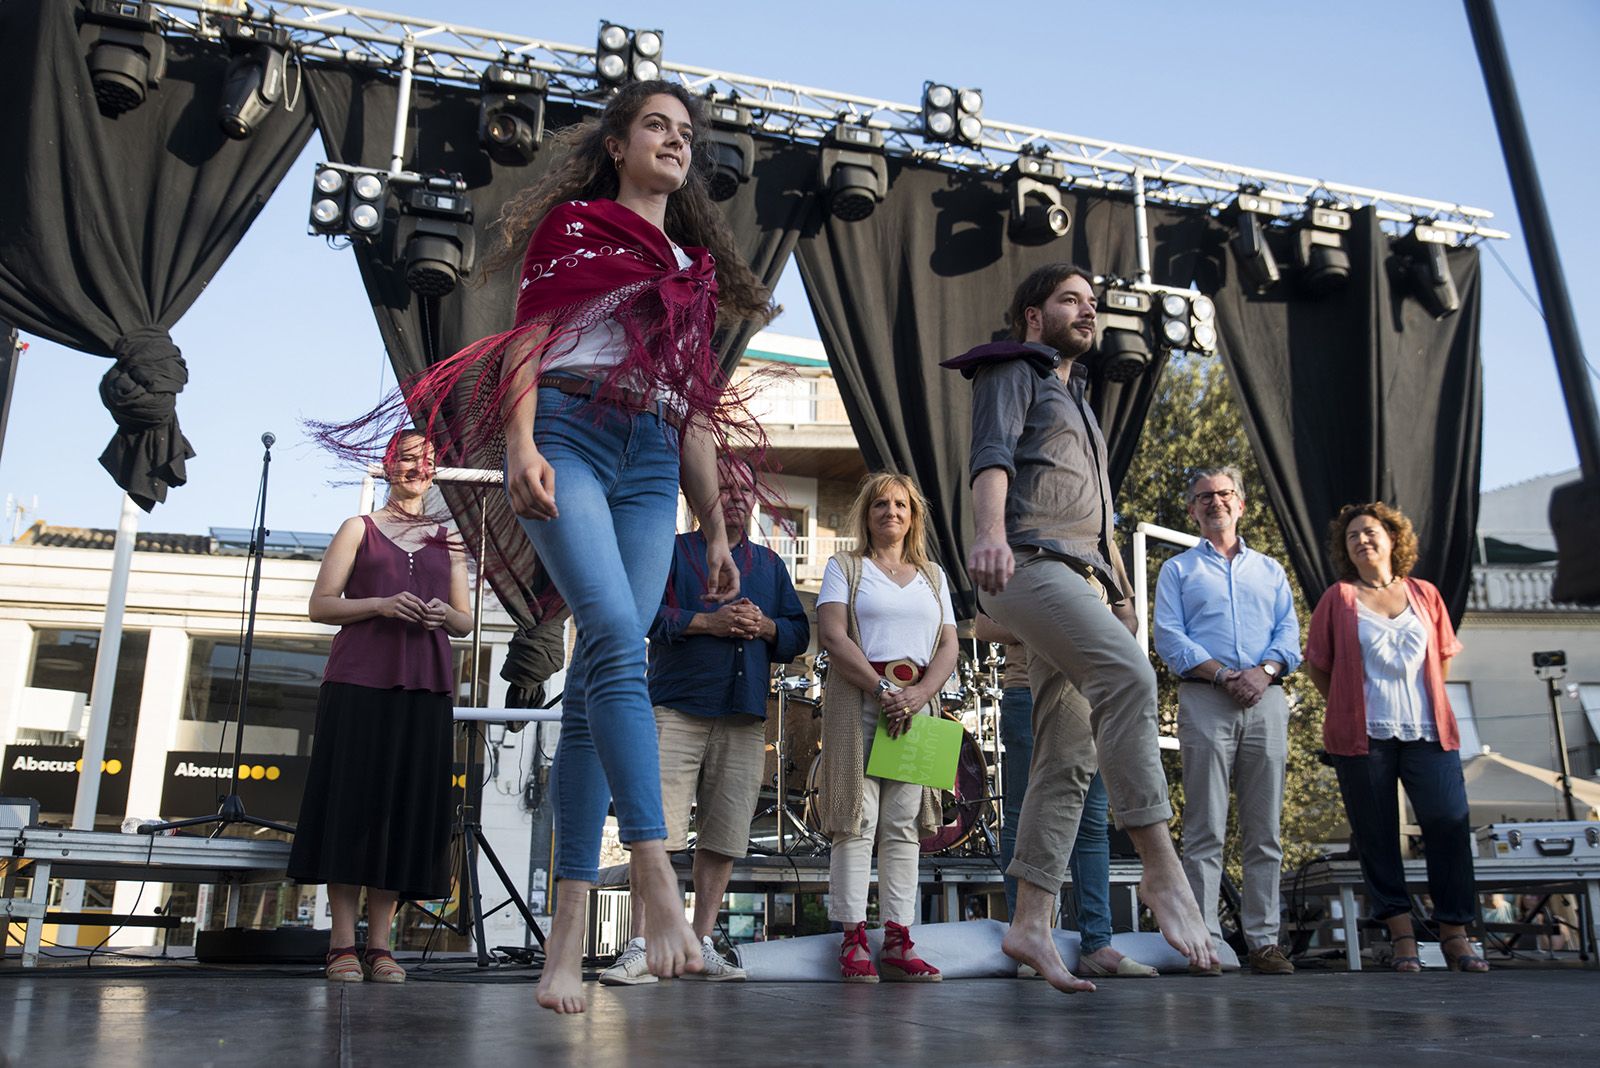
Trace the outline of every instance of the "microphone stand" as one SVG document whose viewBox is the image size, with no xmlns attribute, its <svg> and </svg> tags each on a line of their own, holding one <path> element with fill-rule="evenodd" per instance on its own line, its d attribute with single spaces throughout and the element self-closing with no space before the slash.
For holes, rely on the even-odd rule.
<svg viewBox="0 0 1600 1068">
<path fill-rule="evenodd" d="M 241 686 L 235 725 L 235 741 L 229 793 L 221 799 L 219 810 L 213 815 L 145 825 L 138 828 L 139 834 L 161 834 L 178 829 L 215 823 L 216 827 L 208 837 L 217 838 L 229 825 L 240 824 L 273 830 L 293 835 L 295 827 L 249 816 L 237 792 L 239 767 L 242 759 L 242 737 L 248 705 L 254 634 L 264 553 L 266 500 L 272 447 L 277 439 L 268 431 L 261 436 L 264 451 L 250 555 L 254 559 L 246 632 L 241 652 L 242 660 Z"/>
</svg>

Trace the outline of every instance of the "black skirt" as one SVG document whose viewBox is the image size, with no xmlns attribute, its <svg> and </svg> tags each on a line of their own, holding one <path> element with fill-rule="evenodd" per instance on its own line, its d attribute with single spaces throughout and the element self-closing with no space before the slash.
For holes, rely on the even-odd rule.
<svg viewBox="0 0 1600 1068">
<path fill-rule="evenodd" d="M 311 762 L 288 867 L 288 876 L 297 882 L 345 884 L 395 891 L 407 901 L 448 898 L 451 888 L 450 839 L 454 812 L 451 777 L 453 754 L 451 695 L 400 689 L 383 690 L 347 683 L 325 682 L 320 690 Z"/>
</svg>

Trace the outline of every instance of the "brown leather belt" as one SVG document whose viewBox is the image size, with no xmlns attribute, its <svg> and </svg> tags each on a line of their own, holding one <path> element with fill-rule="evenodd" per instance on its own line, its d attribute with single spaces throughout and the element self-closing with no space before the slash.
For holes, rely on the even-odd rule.
<svg viewBox="0 0 1600 1068">
<path fill-rule="evenodd" d="M 663 401 L 653 399 L 642 391 L 620 388 L 606 389 L 601 396 L 601 384 L 595 380 L 565 375 L 552 374 L 541 377 L 538 381 L 538 388 L 552 388 L 569 395 L 588 397 L 603 402 L 612 403 L 631 410 L 656 415 L 681 432 L 683 417 L 681 413 Z"/>
<path fill-rule="evenodd" d="M 912 685 L 919 681 L 922 675 L 922 668 L 907 659 L 900 659 L 895 661 L 879 662 L 869 661 L 869 664 L 879 676 L 902 688 Z"/>
</svg>

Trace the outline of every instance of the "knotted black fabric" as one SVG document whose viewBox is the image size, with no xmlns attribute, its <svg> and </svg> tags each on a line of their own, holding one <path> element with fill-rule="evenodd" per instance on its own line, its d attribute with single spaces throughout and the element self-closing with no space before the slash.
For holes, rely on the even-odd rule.
<svg viewBox="0 0 1600 1068">
<path fill-rule="evenodd" d="M 114 347 L 116 362 L 102 378 L 99 389 L 101 398 L 120 428 L 99 459 L 101 464 L 144 510 L 149 511 L 160 498 L 145 494 L 145 485 L 182 486 L 186 481 L 185 461 L 196 455 L 177 424 L 176 399 L 188 380 L 187 366 L 164 326 L 139 327 L 118 339 Z"/>
<path fill-rule="evenodd" d="M 1316 300 L 1297 287 L 1293 270 L 1285 266 L 1283 282 L 1259 297 L 1242 291 L 1232 259 L 1221 255 L 1210 261 L 1222 280 L 1217 299 L 1222 352 L 1239 397 L 1249 434 L 1301 588 L 1312 604 L 1337 578 L 1326 549 L 1328 523 L 1346 503 L 1382 500 L 1399 507 L 1412 520 L 1420 544 L 1415 574 L 1436 584 L 1458 624 L 1470 589 L 1480 474 L 1482 402 L 1478 339 L 1481 297 L 1478 250 L 1454 249 L 1447 256 L 1462 304 L 1457 314 L 1435 321 L 1396 272 L 1398 258 L 1373 212 L 1363 209 L 1344 238 L 1351 264 L 1347 288 Z"/>
<path fill-rule="evenodd" d="M 231 141 L 215 120 L 229 57 L 222 45 L 179 36 L 167 38 L 167 74 L 137 108 L 109 119 L 97 107 L 77 24 L 82 5 L 63 2 L 0 2 L 0 142 L 8 150 L 0 181 L 0 316 L 23 330 L 83 351 L 118 359 L 100 389 L 119 427 L 100 461 L 141 507 L 149 510 L 184 480 L 185 461 L 194 455 L 177 422 L 175 399 L 188 375 L 167 331 L 182 317 L 238 243 L 311 134 L 307 108 L 276 109 L 245 142 Z"/>
<path fill-rule="evenodd" d="M 1097 273 L 1133 278 L 1137 265 L 1133 204 L 1098 194 L 1065 192 L 1064 203 L 1074 218 L 1067 237 L 1043 244 L 1020 244 L 1007 237 L 1009 198 L 1000 182 L 891 158 L 889 196 L 866 221 L 848 222 L 828 217 L 800 239 L 796 259 L 853 428 L 870 470 L 889 469 L 913 475 L 929 502 L 934 553 L 949 574 L 958 616 L 973 614 L 975 596 L 964 565 L 972 534 L 968 463 L 972 387 L 958 373 L 938 368 L 938 363 L 983 342 L 1007 336 L 1006 314 L 1015 288 L 1033 268 L 1068 260 Z M 1158 358 L 1144 374 L 1129 383 L 1109 383 L 1091 359 L 1091 400 L 1109 446 L 1113 491 L 1127 471 L 1165 360 Z M 1195 216 L 1151 207 L 1155 281 L 1186 287 L 1194 269 Z"/>
</svg>

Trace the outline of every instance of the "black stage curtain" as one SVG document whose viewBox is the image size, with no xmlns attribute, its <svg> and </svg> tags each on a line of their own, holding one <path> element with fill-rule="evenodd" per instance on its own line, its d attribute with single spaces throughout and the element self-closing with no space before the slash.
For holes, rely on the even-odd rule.
<svg viewBox="0 0 1600 1068">
<path fill-rule="evenodd" d="M 189 374 L 169 333 L 238 243 L 311 134 L 304 101 L 292 114 L 279 107 L 246 142 L 226 139 L 215 118 L 228 57 L 225 48 L 182 37 L 167 38 L 167 75 L 140 106 L 113 119 L 98 112 L 76 21 L 80 6 L 57 1 L 0 3 L 0 124 L 0 143 L 8 147 L 0 178 L 0 315 L 33 334 L 116 361 L 101 383 L 100 394 L 119 428 L 99 460 L 109 473 L 147 512 L 186 480 L 185 462 L 195 454 L 179 428 L 175 401 Z"/>
<path fill-rule="evenodd" d="M 870 470 L 892 469 L 913 475 L 929 501 L 935 553 L 951 578 L 958 614 L 969 617 L 975 609 L 974 591 L 965 572 L 966 548 L 973 534 L 969 489 L 970 383 L 937 363 L 977 344 L 1006 336 L 1006 313 L 1015 287 L 1029 271 L 1046 263 L 1069 260 L 1096 272 L 1132 278 L 1137 266 L 1132 204 L 1100 195 L 1066 192 L 1064 202 L 1074 219 L 1068 237 L 1042 245 L 1021 245 L 1007 238 L 1008 195 L 998 181 L 890 159 L 890 195 L 867 220 L 851 223 L 828 217 L 799 240 L 796 257 L 848 413 Z M 1135 382 L 1119 386 L 1092 375 L 1092 399 L 1111 452 L 1113 489 L 1118 486 L 1131 460 L 1160 372 L 1159 362 Z M 1155 281 L 1187 286 L 1195 265 L 1195 236 L 1205 224 L 1201 218 L 1152 207 Z"/>
<path fill-rule="evenodd" d="M 1357 212 L 1346 242 L 1352 266 L 1347 289 L 1318 301 L 1294 290 L 1290 269 L 1276 289 L 1256 298 L 1239 287 L 1230 258 L 1212 259 L 1225 280 L 1216 293 L 1222 349 L 1301 587 L 1312 604 L 1337 579 L 1326 552 L 1327 525 L 1341 505 L 1382 499 L 1402 509 L 1414 523 L 1420 544 L 1416 574 L 1437 584 L 1457 623 L 1469 592 L 1480 475 L 1482 398 L 1478 341 L 1481 298 L 1477 249 L 1452 249 L 1448 258 L 1462 302 L 1460 312 L 1435 322 L 1395 275 L 1392 245 L 1372 211 Z"/>
<path fill-rule="evenodd" d="M 441 300 L 420 300 L 404 283 L 403 249 L 394 247 L 395 222 L 392 210 L 383 241 L 353 247 L 395 374 L 402 380 L 479 338 L 510 328 L 521 256 L 507 269 L 469 281 Z M 415 83 L 406 158 L 408 168 L 423 173 L 461 173 L 472 199 L 480 265 L 486 257 L 501 208 L 516 192 L 541 178 L 553 161 L 553 153 L 541 151 L 527 168 L 503 167 L 492 163 L 479 147 L 477 137 L 479 94 L 473 89 Z M 814 170 L 814 155 L 784 144 L 761 141 L 754 176 L 724 208 L 738 244 L 760 278 L 774 285 L 793 247 L 807 208 L 804 179 Z M 308 87 L 319 130 L 330 161 L 387 168 L 398 87 L 391 75 L 319 64 L 308 72 Z M 487 579 L 519 627 L 529 632 L 543 611 L 541 584 L 535 556 L 498 488 L 488 492 L 480 508 L 480 489 L 446 485 L 444 497 L 472 553 L 477 554 L 479 533 L 487 517 Z M 551 101 L 546 110 L 546 130 L 558 130 L 594 112 Z M 724 366 L 732 368 L 754 328 L 726 331 L 718 340 Z"/>
</svg>

